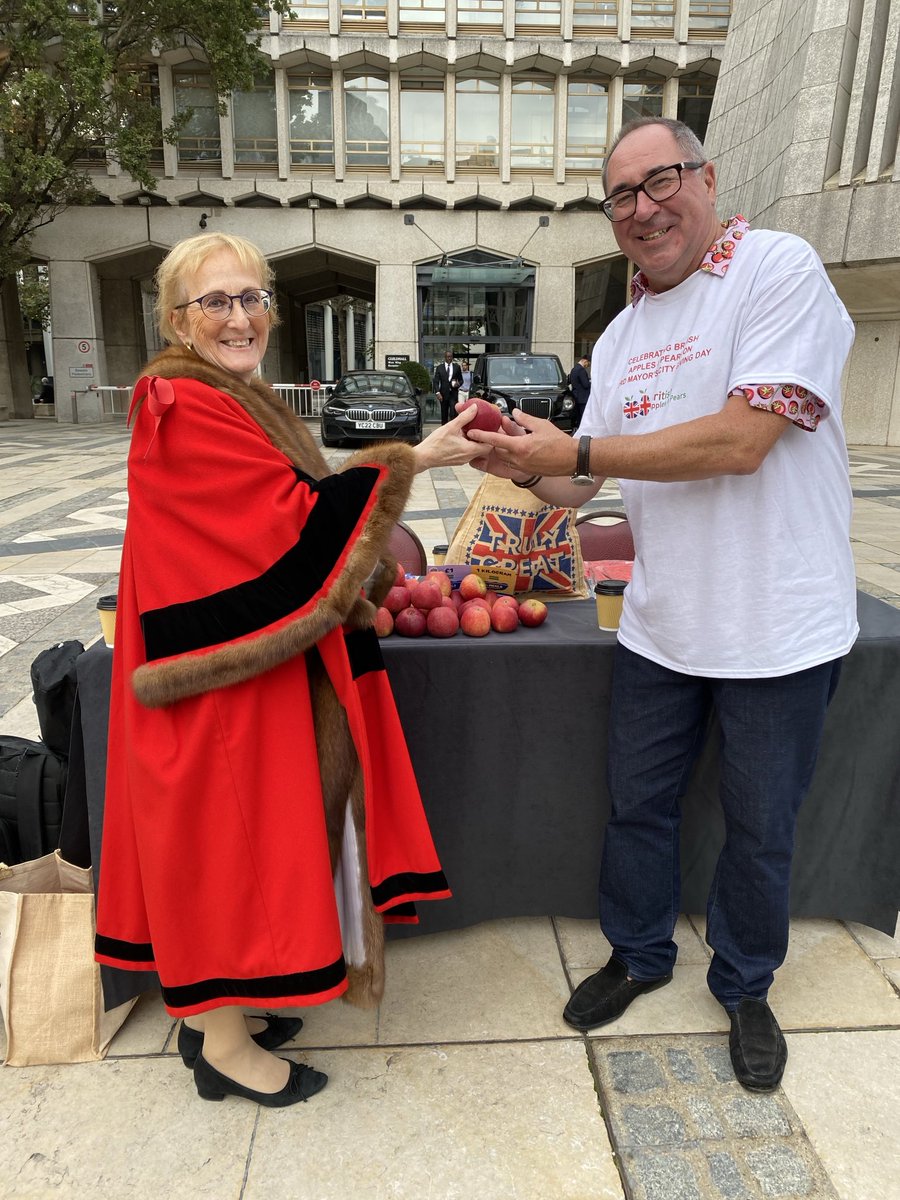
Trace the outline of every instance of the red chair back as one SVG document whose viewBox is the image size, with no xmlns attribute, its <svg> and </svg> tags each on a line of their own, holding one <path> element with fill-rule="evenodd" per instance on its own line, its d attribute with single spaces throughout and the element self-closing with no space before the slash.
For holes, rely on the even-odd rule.
<svg viewBox="0 0 900 1200">
<path fill-rule="evenodd" d="M 398 522 L 392 530 L 389 538 L 388 549 L 390 553 L 404 568 L 407 574 L 420 575 L 425 573 L 427 566 L 427 556 L 422 543 L 414 531 L 403 522 Z"/>
<path fill-rule="evenodd" d="M 609 510 L 582 514 L 576 520 L 576 529 L 581 542 L 582 556 L 585 561 L 616 560 L 633 560 L 635 556 L 634 542 L 629 522 L 621 511 Z M 610 518 L 616 518 L 613 523 L 604 523 Z"/>
</svg>

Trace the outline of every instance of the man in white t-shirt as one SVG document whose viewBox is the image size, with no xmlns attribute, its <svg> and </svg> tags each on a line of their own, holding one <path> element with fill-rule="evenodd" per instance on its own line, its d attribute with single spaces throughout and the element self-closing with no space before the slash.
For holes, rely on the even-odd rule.
<svg viewBox="0 0 900 1200">
<path fill-rule="evenodd" d="M 714 710 L 722 728 L 721 797 L 727 832 L 708 901 L 709 987 L 731 1017 L 730 1051 L 736 1076 L 745 1087 L 764 1092 L 779 1086 L 786 1060 L 786 1043 L 765 998 L 788 947 L 789 881 L 796 816 L 812 776 L 827 705 L 856 634 L 855 578 L 849 540 L 852 497 L 840 407 L 840 375 L 853 339 L 853 326 L 813 249 L 796 236 L 751 229 L 740 216 L 721 223 L 716 213 L 716 171 L 689 127 L 663 119 L 641 119 L 624 127 L 607 157 L 604 208 L 622 252 L 638 265 L 630 306 L 614 320 L 593 349 L 590 398 L 575 442 L 548 423 L 520 413 L 499 434 L 471 433 L 491 449 L 481 465 L 560 505 L 579 506 L 596 493 L 606 476 L 618 478 L 637 547 L 618 637 L 610 718 L 609 778 L 612 812 L 605 836 L 600 882 L 600 925 L 613 950 L 608 964 L 577 987 L 563 1013 L 568 1024 L 585 1031 L 615 1020 L 638 995 L 670 982 L 677 952 L 672 937 L 679 908 L 679 805 Z"/>
</svg>

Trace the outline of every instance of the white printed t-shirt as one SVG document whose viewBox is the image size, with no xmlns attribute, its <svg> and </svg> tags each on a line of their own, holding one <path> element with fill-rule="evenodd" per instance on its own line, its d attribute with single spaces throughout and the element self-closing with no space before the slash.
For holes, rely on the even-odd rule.
<svg viewBox="0 0 900 1200">
<path fill-rule="evenodd" d="M 625 647 L 670 669 L 694 675 L 727 678 L 767 677 L 793 673 L 837 658 L 849 650 L 857 635 L 855 574 L 849 540 L 852 499 L 845 439 L 840 416 L 840 376 L 853 339 L 853 325 L 812 247 L 794 235 L 745 228 L 740 242 L 721 276 L 700 269 L 678 286 L 661 294 L 646 293 L 612 322 L 593 349 L 591 395 L 578 434 L 637 436 L 720 411 L 732 389 L 754 384 L 791 384 L 814 393 L 826 406 L 814 432 L 790 424 L 755 474 L 682 482 L 619 481 L 635 539 L 636 559 L 617 636 Z"/>
</svg>

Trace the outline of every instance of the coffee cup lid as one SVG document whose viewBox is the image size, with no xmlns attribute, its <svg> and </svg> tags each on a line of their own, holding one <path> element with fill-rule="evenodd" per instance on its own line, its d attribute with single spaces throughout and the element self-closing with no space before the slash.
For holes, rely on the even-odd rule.
<svg viewBox="0 0 900 1200">
<path fill-rule="evenodd" d="M 115 610 L 117 607 L 117 594 L 110 595 L 102 596 L 97 600 L 97 609 L 104 610 Z"/>
<path fill-rule="evenodd" d="M 600 581 L 595 585 L 594 592 L 599 595 L 621 595 L 624 591 L 627 585 L 627 581 L 611 579 L 605 579 Z"/>
</svg>

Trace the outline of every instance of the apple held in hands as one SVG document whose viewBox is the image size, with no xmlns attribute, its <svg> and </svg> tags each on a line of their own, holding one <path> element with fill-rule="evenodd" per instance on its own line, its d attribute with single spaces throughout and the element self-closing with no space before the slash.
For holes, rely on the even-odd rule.
<svg viewBox="0 0 900 1200">
<path fill-rule="evenodd" d="M 465 427 L 464 432 L 467 438 L 470 430 L 479 429 L 488 432 L 498 432 L 501 427 L 501 413 L 497 406 L 482 398 L 478 397 L 469 400 L 467 404 L 460 410 L 460 414 L 475 406 L 476 414 Z"/>
</svg>

